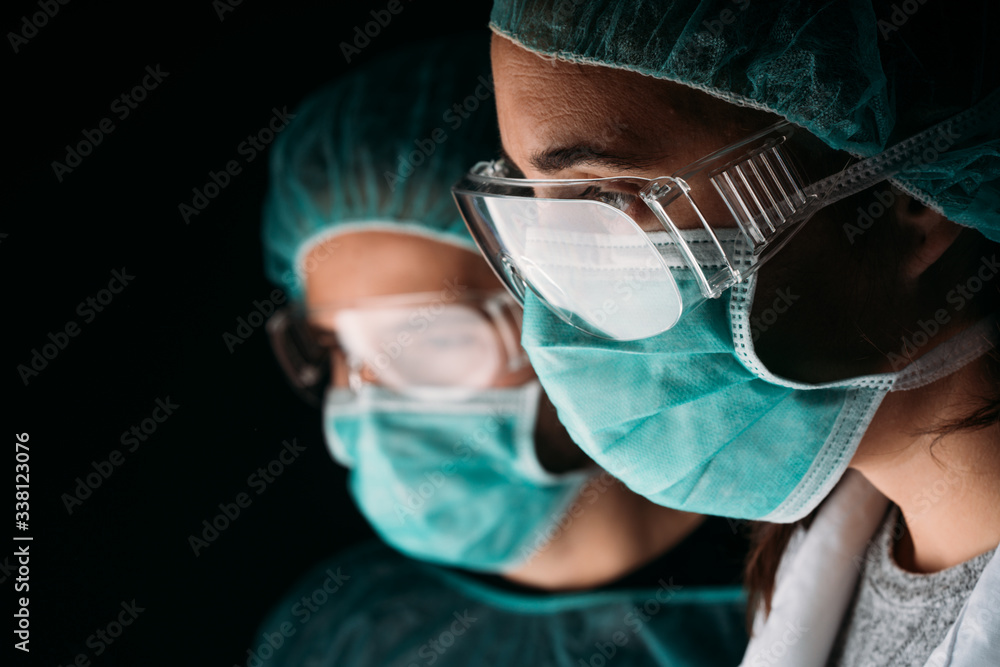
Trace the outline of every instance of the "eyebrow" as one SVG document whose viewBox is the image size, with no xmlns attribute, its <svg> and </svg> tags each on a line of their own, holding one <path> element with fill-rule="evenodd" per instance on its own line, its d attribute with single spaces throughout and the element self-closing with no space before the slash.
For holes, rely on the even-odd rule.
<svg viewBox="0 0 1000 667">
<path fill-rule="evenodd" d="M 572 145 L 554 147 L 534 152 L 529 156 L 528 161 L 531 166 L 542 173 L 555 173 L 582 165 L 597 166 L 624 171 L 634 171 L 646 168 L 662 160 L 666 156 L 642 156 L 634 154 L 606 152 L 586 143 L 577 143 Z M 522 171 L 511 158 L 504 148 L 501 148 L 501 154 L 504 160 L 517 171 Z"/>
</svg>

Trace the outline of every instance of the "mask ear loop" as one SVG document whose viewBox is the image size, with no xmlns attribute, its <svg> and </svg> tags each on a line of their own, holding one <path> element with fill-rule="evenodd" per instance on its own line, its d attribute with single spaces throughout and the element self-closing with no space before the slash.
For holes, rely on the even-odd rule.
<svg viewBox="0 0 1000 667">
<path fill-rule="evenodd" d="M 528 363 L 528 359 L 519 342 L 519 333 L 512 322 L 516 317 L 508 300 L 509 296 L 505 293 L 492 297 L 483 303 L 483 309 L 489 317 L 495 328 L 503 344 L 507 361 L 507 372 L 515 372 L 525 367 Z M 505 317 L 505 310 L 508 314 Z"/>
</svg>

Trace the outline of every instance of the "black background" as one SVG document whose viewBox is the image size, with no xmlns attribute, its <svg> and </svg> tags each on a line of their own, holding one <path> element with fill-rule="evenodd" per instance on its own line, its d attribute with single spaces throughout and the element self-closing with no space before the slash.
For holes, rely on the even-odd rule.
<svg viewBox="0 0 1000 667">
<path fill-rule="evenodd" d="M 10 515 L 0 559 L 0 583 L 10 611 L 0 633 L 15 664 L 68 665 L 82 652 L 96 665 L 243 665 L 258 622 L 294 580 L 314 564 L 371 534 L 346 494 L 345 474 L 327 455 L 318 412 L 301 403 L 286 386 L 261 326 L 231 352 L 222 339 L 274 290 L 261 272 L 260 207 L 267 183 L 267 153 L 247 164 L 237 145 L 269 123 L 273 108 L 292 110 L 310 90 L 390 49 L 440 34 L 479 28 L 487 40 L 488 3 L 448 5 L 403 0 L 403 10 L 348 64 L 339 46 L 388 2 L 242 2 L 220 18 L 211 0 L 183 4 L 76 2 L 67 3 L 14 54 L 7 33 L 22 31 L 22 17 L 40 12 L 37 2 L 15 2 L 4 9 L 6 140 L 0 256 L 3 277 L 3 346 L 9 354 L 2 412 L 5 431 L 4 493 L 14 494 L 15 433 L 30 434 L 30 530 L 19 534 Z M 196 558 L 187 540 L 241 492 L 248 492 L 253 503 Z M 187 225 L 177 208 L 234 158 L 244 169 Z M 59 183 L 50 164 L 108 117 L 116 127 Z M 81 330 L 26 386 L 17 370 L 72 320 Z M 284 440 L 295 439 L 306 451 L 258 496 L 247 477 L 279 456 Z M 62 499 L 116 449 L 125 460 L 69 515 Z M 145 611 L 98 657 L 86 641 L 133 600 Z M 113 100 L 142 82 L 147 65 L 170 73 L 123 121 L 111 108 Z M 180 405 L 133 453 L 120 443 L 121 434 L 152 415 L 157 398 Z M 87 324 L 77 306 L 107 287 L 113 271 L 124 269 L 136 278 Z M 29 592 L 16 593 L 12 534 L 32 535 Z M 30 597 L 31 655 L 13 650 L 15 598 Z"/>
</svg>

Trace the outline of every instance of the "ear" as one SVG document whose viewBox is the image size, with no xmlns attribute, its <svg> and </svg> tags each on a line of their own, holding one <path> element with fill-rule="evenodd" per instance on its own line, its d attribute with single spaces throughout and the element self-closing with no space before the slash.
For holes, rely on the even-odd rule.
<svg viewBox="0 0 1000 667">
<path fill-rule="evenodd" d="M 962 231 L 963 227 L 947 219 L 943 215 L 924 205 L 905 193 L 901 193 L 894 202 L 893 209 L 900 227 L 912 241 L 911 249 L 903 259 L 903 272 L 906 279 L 917 279 L 943 255 Z"/>
</svg>

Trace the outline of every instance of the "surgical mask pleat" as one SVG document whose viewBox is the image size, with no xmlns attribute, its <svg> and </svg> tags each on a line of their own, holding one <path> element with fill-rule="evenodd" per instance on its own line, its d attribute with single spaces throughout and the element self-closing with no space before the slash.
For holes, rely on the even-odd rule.
<svg viewBox="0 0 1000 667">
<path fill-rule="evenodd" d="M 622 342 L 572 334 L 572 329 L 554 319 L 537 299 L 526 301 L 522 343 L 564 424 L 584 451 L 608 472 L 651 501 L 675 509 L 741 518 L 791 522 L 813 510 L 843 473 L 886 392 L 894 385 L 890 376 L 872 385 L 873 375 L 813 386 L 773 378 L 756 360 L 736 355 L 734 327 L 746 322 L 756 280 L 751 280 L 730 305 L 725 299 L 709 300 L 670 330 L 648 339 Z M 926 380 L 956 369 L 989 346 L 976 345 L 987 322 L 945 343 L 946 370 L 933 353 L 920 365 L 928 369 L 897 374 L 908 387 L 910 376 Z M 689 289 L 693 281 L 679 281 L 682 290 Z"/>
<path fill-rule="evenodd" d="M 336 458 L 351 467 L 350 490 L 361 511 L 385 541 L 412 557 L 494 573 L 517 565 L 532 554 L 530 547 L 562 514 L 590 475 L 589 471 L 556 476 L 545 472 L 535 457 L 533 435 L 540 388 L 536 381 L 519 387 L 484 390 L 461 401 L 416 398 L 366 384 L 359 393 L 337 388 L 328 392 L 325 413 L 327 441 Z"/>
</svg>

